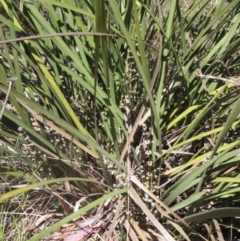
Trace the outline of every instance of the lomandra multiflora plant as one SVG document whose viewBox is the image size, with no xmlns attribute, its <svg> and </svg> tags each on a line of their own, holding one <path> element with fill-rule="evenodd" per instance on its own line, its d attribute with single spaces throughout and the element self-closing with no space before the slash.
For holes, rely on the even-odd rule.
<svg viewBox="0 0 240 241">
<path fill-rule="evenodd" d="M 0 42 L 1 47 L 0 84 L 2 102 L 7 99 L 7 104 L 1 122 L 1 177 L 5 192 L 0 198 L 3 215 L 0 230 L 5 240 L 35 240 L 60 238 L 67 241 L 65 223 L 76 224 L 75 230 L 79 238 L 133 240 L 231 240 L 237 236 L 239 210 L 238 206 L 239 116 L 239 20 L 239 4 L 237 0 L 229 2 L 223 1 L 129 1 L 104 0 L 58 1 L 33 0 L 9 1 L 0 0 L 1 13 Z M 63 213 L 56 218 L 37 219 L 35 214 L 49 213 Z M 7 98 L 8 84 L 6 80 L 13 77 L 17 78 Z M 26 218 L 20 214 L 28 212 L 30 223 L 26 224 Z"/>
</svg>

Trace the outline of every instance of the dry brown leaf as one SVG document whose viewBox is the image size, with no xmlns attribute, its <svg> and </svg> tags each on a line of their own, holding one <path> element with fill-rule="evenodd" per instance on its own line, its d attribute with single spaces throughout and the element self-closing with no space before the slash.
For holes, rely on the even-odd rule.
<svg viewBox="0 0 240 241">
<path fill-rule="evenodd" d="M 126 219 L 124 223 L 124 226 L 127 231 L 127 232 L 130 237 L 132 241 L 139 241 L 139 240 L 135 232 L 132 228 L 128 220 Z"/>
<path fill-rule="evenodd" d="M 146 236 L 146 232 L 141 229 L 136 221 L 132 218 L 131 218 L 130 222 L 133 227 L 135 231 L 142 240 L 143 241 L 148 241 L 148 240 Z"/>
<path fill-rule="evenodd" d="M 131 175 L 130 177 L 132 182 L 134 183 L 140 188 L 144 191 L 157 203 L 162 207 L 168 211 L 168 213 L 172 214 L 172 215 L 186 227 L 191 230 L 192 230 L 190 226 L 181 218 L 175 213 L 165 204 L 158 198 L 149 190 L 135 177 L 137 176 Z M 208 241 L 208 240 L 204 238 L 201 234 L 197 233 L 196 233 L 199 237 L 206 241 Z"/>
<path fill-rule="evenodd" d="M 134 202 L 138 205 L 145 214 L 153 224 L 158 231 L 164 236 L 167 241 L 175 241 L 175 240 L 169 233 L 158 221 L 147 207 L 143 202 L 133 187 L 131 186 L 129 190 L 129 193 Z"/>
<path fill-rule="evenodd" d="M 106 234 L 106 240 L 109 240 L 111 235 L 112 235 L 112 233 L 118 221 L 120 215 L 120 211 L 121 212 L 123 208 L 123 204 L 126 198 L 125 196 L 124 198 L 123 198 L 119 200 L 118 201 L 117 205 L 117 209 L 111 224 L 107 233 Z"/>
<path fill-rule="evenodd" d="M 220 241 L 224 241 L 223 234 L 222 234 L 220 226 L 217 220 L 215 219 L 213 219 L 213 222 L 217 233 L 218 239 Z"/>
<path fill-rule="evenodd" d="M 84 239 L 84 238 L 90 234 L 91 234 L 92 230 L 91 228 L 87 228 L 89 229 L 82 230 L 68 236 L 63 240 L 66 241 L 80 241 Z"/>
<path fill-rule="evenodd" d="M 65 138 L 71 142 L 72 142 L 77 146 L 92 156 L 92 157 L 97 158 L 98 158 L 98 155 L 91 150 L 86 146 L 77 140 L 77 139 L 71 137 L 73 136 L 69 134 L 61 128 L 60 128 L 51 121 L 47 120 L 41 115 L 37 113 L 37 112 L 22 101 L 19 99 L 18 98 L 19 104 L 20 102 L 22 106 L 28 110 L 28 112 L 32 114 L 36 120 L 43 123 L 49 127 L 53 128 L 52 129 L 60 134 Z"/>
<path fill-rule="evenodd" d="M 184 231 L 181 226 L 180 226 L 173 221 L 171 221 L 171 218 L 166 211 L 164 211 L 157 203 L 155 204 L 157 209 L 159 212 L 160 213 L 164 216 L 167 217 L 170 224 L 184 237 L 186 241 L 191 241 L 188 236 Z"/>
<path fill-rule="evenodd" d="M 207 223 L 202 224 L 204 225 L 208 233 L 209 238 L 210 236 L 211 241 L 216 241 L 216 240 L 212 232 L 212 227 L 211 229 Z"/>
</svg>

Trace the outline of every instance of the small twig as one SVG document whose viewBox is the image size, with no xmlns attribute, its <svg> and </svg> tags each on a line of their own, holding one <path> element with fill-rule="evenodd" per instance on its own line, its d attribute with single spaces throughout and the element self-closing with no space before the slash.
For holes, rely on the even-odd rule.
<svg viewBox="0 0 240 241">
<path fill-rule="evenodd" d="M 225 78 L 218 76 L 207 75 L 199 74 L 196 73 L 196 77 L 197 76 L 201 78 L 205 78 L 218 80 L 223 81 L 228 83 L 232 83 L 236 85 L 240 85 L 240 82 L 238 78 L 228 77 L 230 78 Z"/>
<path fill-rule="evenodd" d="M 42 217 L 42 215 L 30 213 L 26 213 L 25 211 L 25 213 L 15 212 L 0 212 L 0 215 L 20 215 L 31 216 Z"/>
<path fill-rule="evenodd" d="M 229 62 L 229 58 L 226 64 L 221 61 L 222 60 L 217 60 L 216 62 L 220 64 L 227 72 L 230 77 L 231 75 L 228 68 L 227 63 Z"/>
<path fill-rule="evenodd" d="M 12 86 L 12 82 L 16 81 L 16 80 L 19 78 L 15 76 L 15 77 L 8 78 L 7 80 L 9 83 L 7 92 L 5 100 L 3 105 L 2 108 L 0 115 L 0 121 L 1 121 L 3 114 L 5 108 L 7 103 L 10 92 Z"/>
<path fill-rule="evenodd" d="M 114 34 L 110 33 L 92 32 L 88 32 L 74 31 L 76 32 L 71 32 L 55 33 L 51 33 L 38 35 L 34 35 L 22 37 L 11 39 L 0 40 L 0 49 L 2 44 L 17 42 L 19 42 L 27 40 L 36 40 L 44 38 L 64 37 L 67 36 L 108 36 L 116 38 L 121 38 L 125 39 L 126 38 L 122 35 Z M 145 42 L 143 42 L 143 44 L 153 49 L 157 50 L 155 47 Z M 133 38 L 131 40 L 135 42 L 137 42 L 137 40 Z"/>
</svg>

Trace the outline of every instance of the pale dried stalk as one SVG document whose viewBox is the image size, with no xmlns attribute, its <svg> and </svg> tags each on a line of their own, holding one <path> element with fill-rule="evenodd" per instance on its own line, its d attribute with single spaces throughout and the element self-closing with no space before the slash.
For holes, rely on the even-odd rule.
<svg viewBox="0 0 240 241">
<path fill-rule="evenodd" d="M 8 90 L 7 91 L 5 100 L 3 105 L 2 108 L 0 115 L 0 121 L 1 121 L 4 111 L 5 110 L 9 95 L 11 90 L 12 84 L 13 82 L 17 80 L 17 77 L 11 77 L 13 78 L 8 78 L 7 80 L 9 84 L 8 86 Z"/>
</svg>

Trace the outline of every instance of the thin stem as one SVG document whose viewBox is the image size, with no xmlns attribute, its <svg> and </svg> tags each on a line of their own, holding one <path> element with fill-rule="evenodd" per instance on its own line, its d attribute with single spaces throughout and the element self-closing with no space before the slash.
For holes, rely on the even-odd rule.
<svg viewBox="0 0 240 241">
<path fill-rule="evenodd" d="M 5 108 L 7 103 L 10 92 L 12 86 L 12 82 L 18 79 L 16 78 L 18 77 L 11 77 L 13 78 L 8 78 L 7 80 L 9 83 L 7 92 L 5 100 L 3 105 L 2 108 L 0 115 L 0 121 L 1 121 Z"/>
</svg>

